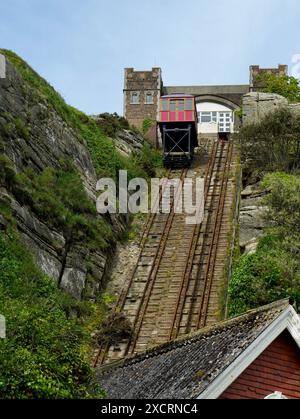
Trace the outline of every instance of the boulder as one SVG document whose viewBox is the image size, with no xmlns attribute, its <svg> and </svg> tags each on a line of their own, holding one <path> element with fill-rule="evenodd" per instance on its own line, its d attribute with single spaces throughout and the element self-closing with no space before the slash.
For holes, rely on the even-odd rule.
<svg viewBox="0 0 300 419">
<path fill-rule="evenodd" d="M 255 206 L 251 207 L 246 207 L 241 209 L 240 216 L 240 246 L 245 247 L 248 242 L 255 239 L 262 237 L 264 233 L 264 229 L 268 226 L 268 224 L 265 218 L 265 214 L 266 208 L 264 207 L 258 207 Z"/>
<path fill-rule="evenodd" d="M 281 107 L 286 107 L 289 103 L 287 99 L 279 95 L 271 93 L 251 92 L 243 97 L 243 124 L 246 125 L 257 123 L 268 114 Z"/>
<path fill-rule="evenodd" d="M 246 255 L 251 255 L 256 253 L 259 242 L 258 238 L 255 238 L 244 244 L 243 250 L 243 254 Z"/>
</svg>

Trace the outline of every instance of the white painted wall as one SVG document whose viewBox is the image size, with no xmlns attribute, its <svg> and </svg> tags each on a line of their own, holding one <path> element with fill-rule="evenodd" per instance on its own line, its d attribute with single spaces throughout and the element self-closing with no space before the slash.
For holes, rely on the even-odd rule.
<svg viewBox="0 0 300 419">
<path fill-rule="evenodd" d="M 218 132 L 218 123 L 212 122 L 208 123 L 199 123 L 198 126 L 198 133 L 201 134 L 217 134 Z"/>
<path fill-rule="evenodd" d="M 231 132 L 233 132 L 234 122 L 234 112 L 229 108 L 221 104 L 210 102 L 203 102 L 197 104 L 197 112 L 217 112 L 218 114 L 217 121 L 219 121 L 219 113 L 228 112 L 230 113 L 232 119 Z M 213 122 L 203 123 L 199 122 L 198 127 L 198 133 L 203 134 L 217 134 L 219 130 L 219 127 L 218 122 Z"/>
<path fill-rule="evenodd" d="M 197 103 L 197 110 L 198 112 L 203 111 L 222 111 L 220 112 L 232 111 L 231 109 L 223 105 L 217 103 L 207 102 Z"/>
</svg>

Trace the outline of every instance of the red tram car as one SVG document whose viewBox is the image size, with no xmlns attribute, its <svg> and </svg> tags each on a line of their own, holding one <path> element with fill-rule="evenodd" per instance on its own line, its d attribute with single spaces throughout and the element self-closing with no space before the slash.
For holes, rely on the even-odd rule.
<svg viewBox="0 0 300 419">
<path fill-rule="evenodd" d="M 192 163 L 195 148 L 198 147 L 198 140 L 197 129 L 198 121 L 195 97 L 191 95 L 181 94 L 174 94 L 172 95 L 162 96 L 160 100 L 160 111 L 159 124 L 162 137 L 164 158 L 164 164 L 167 166 L 188 166 Z"/>
</svg>

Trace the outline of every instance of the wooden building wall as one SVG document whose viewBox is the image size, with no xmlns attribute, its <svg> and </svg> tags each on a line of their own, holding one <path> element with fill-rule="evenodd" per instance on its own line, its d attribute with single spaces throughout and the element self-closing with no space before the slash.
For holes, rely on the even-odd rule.
<svg viewBox="0 0 300 419">
<path fill-rule="evenodd" d="M 283 393 L 283 395 L 290 399 L 300 399 L 300 350 L 288 332 L 284 332 L 281 336 L 272 343 L 267 349 L 226 391 L 219 399 L 264 399 L 269 395 L 277 391 Z"/>
</svg>

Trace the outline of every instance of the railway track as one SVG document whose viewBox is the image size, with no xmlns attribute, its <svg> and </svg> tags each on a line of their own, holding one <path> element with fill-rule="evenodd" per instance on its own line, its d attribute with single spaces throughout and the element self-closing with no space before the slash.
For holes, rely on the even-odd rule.
<svg viewBox="0 0 300 419">
<path fill-rule="evenodd" d="M 112 362 L 162 343 L 207 325 L 213 318 L 216 322 L 218 300 L 218 286 L 217 281 L 221 274 L 218 262 L 225 254 L 228 242 L 228 236 L 224 230 L 224 215 L 229 210 L 226 198 L 233 148 L 231 143 L 214 142 L 209 144 L 209 160 L 201 163 L 198 162 L 192 170 L 170 171 L 168 175 L 169 180 L 180 177 L 181 181 L 188 177 L 194 178 L 205 175 L 205 219 L 201 225 L 186 225 L 186 214 L 177 214 L 174 210 L 177 205 L 178 192 L 176 188 L 171 198 L 171 211 L 167 214 L 152 214 L 148 219 L 141 242 L 141 249 L 138 261 L 128 285 L 123 289 L 115 310 L 123 312 L 132 323 L 134 332 L 132 339 L 111 347 L 101 348 L 94 366 Z M 158 201 L 162 200 L 162 191 Z M 157 201 L 156 206 L 161 204 Z"/>
<path fill-rule="evenodd" d="M 206 173 L 205 186 L 205 219 L 201 226 L 197 226 L 191 250 L 191 257 L 187 266 L 187 271 L 182 283 L 181 291 L 178 297 L 176 312 L 174 316 L 172 327 L 170 334 L 170 340 L 197 330 L 207 325 L 209 321 L 208 317 L 210 301 L 214 298 L 216 302 L 216 309 L 213 313 L 213 322 L 215 321 L 219 304 L 219 296 L 217 291 L 212 292 L 215 276 L 218 281 L 222 273 L 217 268 L 217 258 L 218 254 L 225 255 L 228 244 L 228 237 L 221 234 L 223 226 L 230 221 L 229 217 L 224 218 L 224 214 L 227 189 L 231 166 L 231 161 L 233 153 L 233 147 L 232 143 L 216 143 L 213 149 Z"/>
<path fill-rule="evenodd" d="M 134 330 L 140 327 L 143 314 L 149 302 L 149 292 L 153 287 L 153 283 L 160 263 L 167 238 L 175 216 L 174 210 L 177 191 L 171 190 L 171 211 L 167 214 L 155 213 L 161 206 L 162 197 L 165 191 L 168 186 L 168 182 L 165 182 L 160 191 L 159 198 L 155 203 L 153 213 L 149 216 L 143 232 L 140 244 L 141 249 L 138 258 L 138 262 L 135 267 L 129 282 L 122 290 L 115 308 L 114 312 L 125 312 L 127 317 L 134 326 Z M 107 345 L 101 348 L 95 362 L 95 366 L 103 364 L 106 358 L 114 360 L 116 354 L 118 359 L 121 354 L 125 357 L 129 350 L 129 342 L 122 342 L 119 347 L 112 349 Z M 166 180 L 171 181 L 179 178 L 183 181 L 187 174 L 187 169 L 182 170 L 168 170 Z"/>
</svg>

